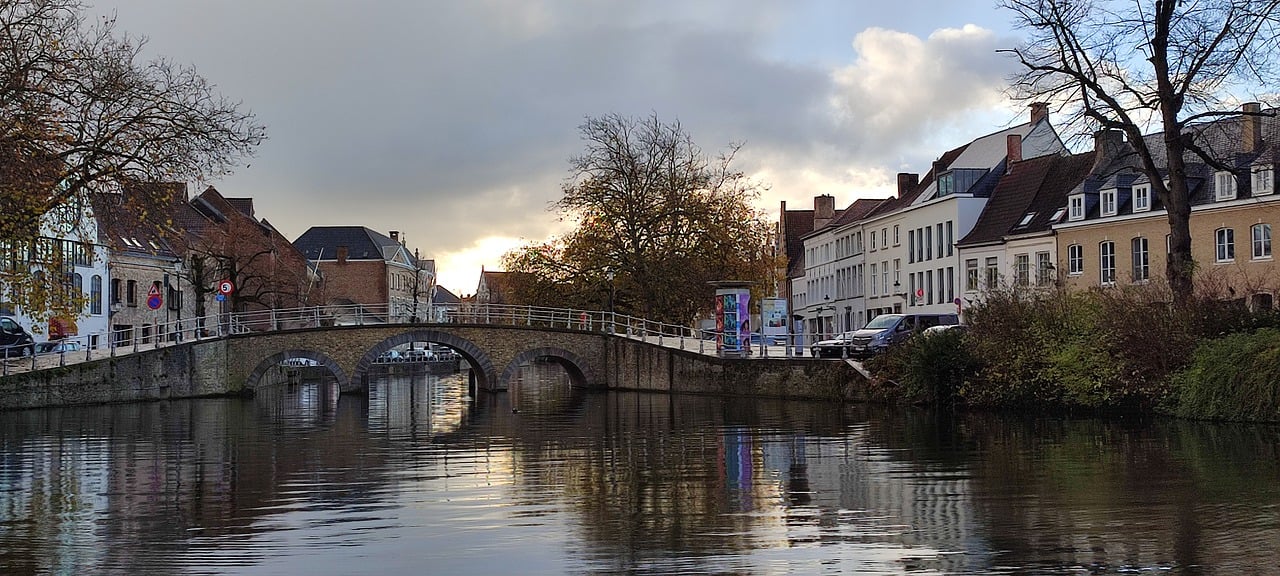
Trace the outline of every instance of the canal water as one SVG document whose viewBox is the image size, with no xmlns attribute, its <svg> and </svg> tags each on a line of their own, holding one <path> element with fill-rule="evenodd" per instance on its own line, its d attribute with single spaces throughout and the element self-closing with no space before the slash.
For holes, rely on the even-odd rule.
<svg viewBox="0 0 1280 576">
<path fill-rule="evenodd" d="M 457 575 L 604 574 L 1260 574 L 1280 572 L 1280 432 L 1275 427 L 1200 424 L 1184 422 L 938 414 L 871 406 L 629 393 L 577 393 L 555 367 L 533 366 L 508 393 L 467 398 L 465 377 L 399 373 L 377 378 L 366 396 L 339 396 L 330 382 L 279 384 L 251 399 L 219 399 L 0 413 L 0 575 L 41 574 Z"/>
</svg>

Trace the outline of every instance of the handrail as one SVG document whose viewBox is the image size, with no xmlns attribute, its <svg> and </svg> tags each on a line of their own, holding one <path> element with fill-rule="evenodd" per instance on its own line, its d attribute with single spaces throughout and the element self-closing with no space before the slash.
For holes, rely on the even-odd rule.
<svg viewBox="0 0 1280 576">
<path fill-rule="evenodd" d="M 722 337 L 735 335 L 660 322 L 609 311 L 497 304 L 432 305 L 429 318 L 411 318 L 403 306 L 346 304 L 210 314 L 95 334 L 78 335 L 57 341 L 69 344 L 58 352 L 11 359 L 9 355 L 23 347 L 0 347 L 0 375 L 7 375 L 13 370 L 46 368 L 55 365 L 43 359 L 57 355 L 57 367 L 72 362 L 109 357 L 186 342 L 234 335 L 350 325 L 406 324 L 413 325 L 466 324 L 555 328 L 607 333 L 706 354 L 763 357 L 807 357 L 802 334 L 780 334 L 784 344 L 765 343 L 780 336 L 770 335 L 727 352 L 718 349 L 716 344 Z"/>
</svg>

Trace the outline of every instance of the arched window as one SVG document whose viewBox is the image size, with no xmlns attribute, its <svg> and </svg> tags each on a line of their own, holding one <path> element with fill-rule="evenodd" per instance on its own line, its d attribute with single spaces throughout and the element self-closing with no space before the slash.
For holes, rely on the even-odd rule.
<svg viewBox="0 0 1280 576">
<path fill-rule="evenodd" d="M 96 315 L 102 314 L 103 300 L 102 287 L 102 277 L 98 275 L 91 276 L 90 301 L 90 313 Z"/>
</svg>

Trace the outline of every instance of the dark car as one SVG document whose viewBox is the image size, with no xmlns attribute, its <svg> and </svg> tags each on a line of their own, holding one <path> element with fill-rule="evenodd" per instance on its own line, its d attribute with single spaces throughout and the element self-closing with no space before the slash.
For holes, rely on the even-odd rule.
<svg viewBox="0 0 1280 576">
<path fill-rule="evenodd" d="M 80 343 L 75 341 L 67 341 L 48 341 L 37 344 L 36 351 L 37 354 L 61 354 L 73 352 L 78 352 L 82 350 Z"/>
<path fill-rule="evenodd" d="M 883 314 L 872 319 L 864 328 L 852 333 L 848 350 L 851 357 L 863 358 L 878 354 L 893 345 L 904 341 L 914 335 L 932 327 L 943 325 L 955 325 L 959 323 L 958 316 L 953 314 L 918 313 L 920 314 Z"/>
<path fill-rule="evenodd" d="M 849 354 L 849 347 L 853 338 L 854 332 L 845 332 L 832 339 L 823 340 L 815 343 L 811 346 L 811 352 L 814 357 L 825 358 L 846 358 Z"/>
<path fill-rule="evenodd" d="M 19 324 L 12 317 L 0 317 L 0 351 L 4 357 L 17 356 L 29 356 L 35 354 L 35 345 L 32 336 Z"/>
</svg>

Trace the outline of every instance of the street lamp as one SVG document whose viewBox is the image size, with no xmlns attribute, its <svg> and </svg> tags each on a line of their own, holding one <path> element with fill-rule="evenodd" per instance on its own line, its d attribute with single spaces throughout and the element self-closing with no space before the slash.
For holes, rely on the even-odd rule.
<svg viewBox="0 0 1280 576">
<path fill-rule="evenodd" d="M 610 320 L 610 332 L 612 333 L 616 331 L 616 316 L 614 312 L 615 284 L 614 283 L 615 273 L 612 269 L 606 270 L 606 276 L 609 282 L 609 288 L 608 309 Z"/>
</svg>

